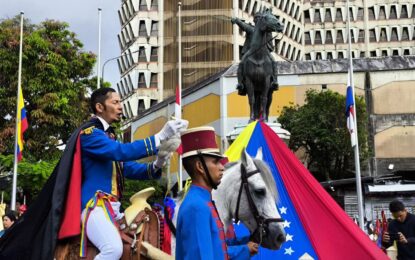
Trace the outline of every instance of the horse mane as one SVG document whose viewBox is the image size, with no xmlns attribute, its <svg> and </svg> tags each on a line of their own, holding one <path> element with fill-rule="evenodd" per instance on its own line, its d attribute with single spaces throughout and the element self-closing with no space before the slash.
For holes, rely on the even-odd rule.
<svg viewBox="0 0 415 260">
<path fill-rule="evenodd" d="M 262 177 L 268 189 L 271 193 L 272 197 L 274 197 L 277 201 L 278 197 L 278 194 L 275 180 L 269 167 L 266 163 L 261 160 L 253 158 L 254 163 L 258 170 L 259 170 Z"/>
</svg>

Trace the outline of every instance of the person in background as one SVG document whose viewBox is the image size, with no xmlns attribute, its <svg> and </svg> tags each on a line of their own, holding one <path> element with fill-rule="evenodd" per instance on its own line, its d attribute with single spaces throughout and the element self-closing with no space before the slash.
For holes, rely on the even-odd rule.
<svg viewBox="0 0 415 260">
<path fill-rule="evenodd" d="M 2 237 L 6 230 L 10 228 L 14 223 L 16 220 L 16 216 L 14 212 L 13 211 L 9 211 L 4 215 L 2 217 L 3 225 L 4 229 L 1 231 L 0 232 L 0 237 Z"/>
<path fill-rule="evenodd" d="M 409 213 L 402 202 L 398 200 L 393 200 L 389 205 L 389 209 L 394 219 L 389 223 L 387 232 L 385 232 L 382 238 L 382 245 L 386 248 L 390 247 L 395 240 L 397 243 L 397 260 L 415 260 L 415 215 Z"/>
</svg>

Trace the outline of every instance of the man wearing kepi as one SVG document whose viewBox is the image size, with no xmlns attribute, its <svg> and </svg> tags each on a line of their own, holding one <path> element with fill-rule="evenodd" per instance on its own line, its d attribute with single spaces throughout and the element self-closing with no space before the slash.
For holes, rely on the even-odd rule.
<svg viewBox="0 0 415 260">
<path fill-rule="evenodd" d="M 219 151 L 215 138 L 215 130 L 211 127 L 198 127 L 183 132 L 181 137 L 183 153 L 183 165 L 186 171 L 192 179 L 192 184 L 179 210 L 177 223 L 176 246 L 176 259 L 229 259 L 233 258 L 238 259 L 249 259 L 251 253 L 256 253 L 258 245 L 252 242 L 247 245 L 235 246 L 228 247 L 226 243 L 224 229 L 211 194 L 212 189 L 216 189 L 220 183 L 223 173 L 224 167 L 220 161 L 225 158 Z"/>
<path fill-rule="evenodd" d="M 124 177 L 138 180 L 155 179 L 161 177 L 161 169 L 169 157 L 170 153 L 158 153 L 158 145 L 171 138 L 179 138 L 178 133 L 187 128 L 188 122 L 184 120 L 168 121 L 159 133 L 145 139 L 123 144 L 116 140 L 114 131 L 110 125 L 115 122 L 119 122 L 122 116 L 122 108 L 119 95 L 111 88 L 102 88 L 92 92 L 90 104 L 95 116 L 89 121 L 73 132 L 62 157 L 37 199 L 11 231 L 9 236 L 0 241 L 0 258 L 17 259 L 52 259 L 57 240 L 76 236 L 82 233 L 82 240 L 84 247 L 88 238 L 100 251 L 95 259 L 119 259 L 122 254 L 122 242 L 115 222 L 122 217 L 119 200 L 122 195 Z M 138 163 L 134 160 L 157 155 L 155 162 L 143 163 Z M 81 249 L 81 255 L 84 256 L 85 251 Z M 80 226 L 82 214 L 82 227 Z"/>
</svg>

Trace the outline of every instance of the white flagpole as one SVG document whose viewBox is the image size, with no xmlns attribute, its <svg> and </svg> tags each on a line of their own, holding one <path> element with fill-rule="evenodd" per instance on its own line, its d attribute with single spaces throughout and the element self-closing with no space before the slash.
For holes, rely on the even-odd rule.
<svg viewBox="0 0 415 260">
<path fill-rule="evenodd" d="M 349 0 L 347 0 L 347 25 L 348 41 L 348 45 L 349 67 L 350 73 L 348 74 L 350 78 L 349 78 L 352 90 L 352 94 L 354 107 L 354 117 L 355 128 L 352 134 L 353 134 L 356 142 L 354 149 L 355 168 L 356 176 L 356 184 L 358 204 L 358 220 L 360 228 L 364 231 L 364 219 L 363 200 L 361 182 L 360 162 L 359 149 L 358 137 L 357 124 L 357 115 L 356 110 L 357 107 L 355 99 L 355 91 L 353 77 L 353 65 L 351 47 L 350 15 L 349 4 Z"/>
<path fill-rule="evenodd" d="M 100 87 L 100 70 L 101 64 L 100 66 L 101 50 L 101 15 L 102 9 L 100 8 L 98 8 L 98 43 L 98 47 L 97 64 L 97 89 L 101 88 Z"/>
<path fill-rule="evenodd" d="M 176 114 L 175 117 L 181 119 L 181 108 L 182 104 L 181 100 L 182 86 L 182 57 L 181 26 L 181 6 L 182 4 L 179 0 L 178 5 L 178 82 L 180 107 L 179 108 L 179 115 Z M 183 181 L 182 161 L 182 157 L 179 153 L 178 159 L 179 165 L 178 169 L 179 173 L 178 187 L 179 191 L 183 190 L 182 180 Z"/>
<path fill-rule="evenodd" d="M 23 30 L 24 16 L 24 12 L 21 12 L 20 35 L 19 57 L 18 77 L 17 98 L 16 113 L 15 144 L 14 168 L 13 175 L 12 191 L 11 210 L 15 210 L 16 206 L 16 202 L 17 182 L 17 174 L 18 156 L 17 152 L 18 142 L 18 127 L 19 121 L 18 123 L 19 105 L 21 84 L 22 64 L 22 58 L 23 36 Z"/>
</svg>

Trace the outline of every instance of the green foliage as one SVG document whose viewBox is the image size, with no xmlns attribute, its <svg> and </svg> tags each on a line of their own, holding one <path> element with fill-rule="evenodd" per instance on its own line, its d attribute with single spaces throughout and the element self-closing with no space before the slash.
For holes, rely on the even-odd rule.
<svg viewBox="0 0 415 260">
<path fill-rule="evenodd" d="M 22 188 L 27 196 L 26 198 L 28 204 L 34 198 L 36 197 L 49 177 L 58 161 L 56 160 L 48 162 L 46 161 L 41 161 L 33 163 L 28 161 L 24 159 L 18 164 L 18 186 Z M 6 182 L 6 178 L 2 178 L 3 181 L 2 186 L 6 189 L 1 189 L 5 191 L 5 199 L 7 202 L 10 198 L 12 184 L 12 180 L 14 157 L 13 155 L 0 155 L 0 163 L 1 175 L 9 175 Z"/>
<path fill-rule="evenodd" d="M 45 21 L 38 25 L 31 24 L 26 19 L 24 32 L 22 74 L 22 88 L 30 128 L 25 133 L 26 144 L 22 155 L 27 159 L 32 161 L 45 160 L 53 160 L 59 158 L 61 152 L 58 148 L 60 140 L 66 142 L 72 131 L 88 117 L 89 113 L 88 101 L 85 95 L 88 91 L 95 88 L 96 80 L 90 78 L 95 61 L 95 54 L 82 51 L 83 46 L 74 33 L 68 30 L 68 24 L 61 22 L 50 20 Z M 16 108 L 16 96 L 18 72 L 19 33 L 19 18 L 0 21 L 0 101 L 0 154 L 13 154 L 14 140 L 14 123 Z M 10 115 L 13 120 L 4 119 L 5 115 Z"/>
<path fill-rule="evenodd" d="M 306 93 L 305 105 L 299 106 L 284 107 L 281 115 L 279 121 L 285 129 L 291 132 L 291 138 L 289 142 L 289 148 L 295 151 L 304 150 L 306 157 L 306 164 L 309 170 L 314 174 L 317 179 L 321 181 L 333 179 L 340 179 L 350 177 L 354 177 L 354 156 L 350 141 L 350 135 L 346 127 L 345 106 L 346 102 L 344 96 L 332 91 L 324 91 L 308 90 Z M 368 157 L 367 134 L 367 115 L 363 97 L 356 97 L 358 121 L 358 136 L 361 162 L 365 161 Z"/>
</svg>

